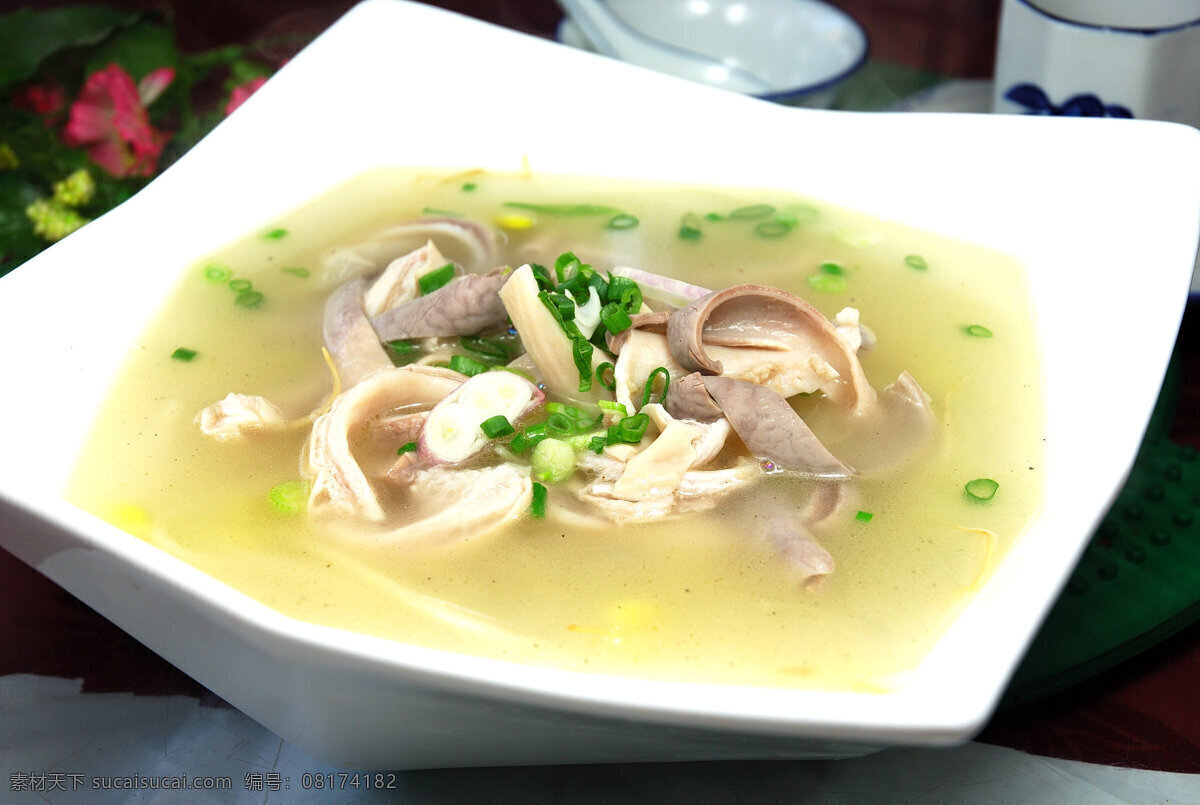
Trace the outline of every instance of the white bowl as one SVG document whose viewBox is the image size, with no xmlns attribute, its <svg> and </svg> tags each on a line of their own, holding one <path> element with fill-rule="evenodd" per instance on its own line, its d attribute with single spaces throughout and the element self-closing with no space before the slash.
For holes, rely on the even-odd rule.
<svg viewBox="0 0 1200 805">
<path fill-rule="evenodd" d="M 819 0 L 704 0 L 664 0 L 655 3 L 642 0 L 606 0 L 608 7 L 634 32 L 666 45 L 704 54 L 745 70 L 763 80 L 770 89 L 756 96 L 777 102 L 817 107 L 827 106 L 834 97 L 833 89 L 860 68 L 868 56 L 868 37 L 860 25 L 847 13 Z M 592 51 L 593 45 L 568 17 L 561 22 L 557 34 L 561 42 Z"/>
<path fill-rule="evenodd" d="M 371 0 L 357 7 L 287 65 L 234 115 L 136 197 L 0 280 L 0 330 L 7 380 L 0 404 L 0 543 L 225 699 L 317 758 L 336 764 L 373 768 L 605 761 L 850 755 L 893 744 L 951 744 L 969 739 L 988 718 L 1009 677 L 1131 464 L 1162 379 L 1186 298 L 1200 222 L 1200 132 L 1168 123 L 947 115 L 865 115 L 795 110 L 677 80 L 416 3 Z M 1026 262 L 1044 359 L 1046 399 L 1046 499 L 1043 512 L 901 687 L 885 694 L 683 684 L 581 674 L 457 655 L 305 623 L 283 616 L 196 569 L 68 504 L 60 495 L 95 411 L 136 336 L 190 263 L 365 169 L 388 164 L 516 169 L 526 157 L 538 171 L 785 188 L 1010 252 Z M 636 121 L 636 127 L 578 126 L 568 139 L 552 120 Z"/>
</svg>

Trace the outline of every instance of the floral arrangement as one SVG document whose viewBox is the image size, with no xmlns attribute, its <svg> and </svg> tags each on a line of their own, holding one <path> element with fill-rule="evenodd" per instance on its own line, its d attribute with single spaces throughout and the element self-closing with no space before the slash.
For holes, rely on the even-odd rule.
<svg viewBox="0 0 1200 805">
<path fill-rule="evenodd" d="M 0 276 L 137 192 L 261 86 L 278 65 L 263 57 L 264 43 L 223 47 L 201 53 L 184 53 L 177 47 L 172 20 L 162 12 L 139 12 L 96 6 L 73 6 L 48 10 L 23 9 L 0 16 Z"/>
</svg>

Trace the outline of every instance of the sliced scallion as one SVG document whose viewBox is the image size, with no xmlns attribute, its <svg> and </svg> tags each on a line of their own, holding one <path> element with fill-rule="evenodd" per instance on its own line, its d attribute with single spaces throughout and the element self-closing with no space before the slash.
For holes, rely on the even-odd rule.
<svg viewBox="0 0 1200 805">
<path fill-rule="evenodd" d="M 417 443 L 414 441 L 403 444 L 396 451 L 397 456 L 416 451 L 418 447 Z"/>
<path fill-rule="evenodd" d="M 229 288 L 236 293 L 241 293 L 252 289 L 252 282 L 246 279 L 238 278 L 236 279 L 231 279 L 228 283 Z"/>
<path fill-rule="evenodd" d="M 999 486 L 998 482 L 990 478 L 978 478 L 966 483 L 964 488 L 965 492 L 969 499 L 981 502 L 990 500 L 995 496 Z"/>
<path fill-rule="evenodd" d="M 504 202 L 503 206 L 545 214 L 571 216 L 614 215 L 621 213 L 619 209 L 609 206 L 585 203 L 545 204 L 510 201 Z"/>
<path fill-rule="evenodd" d="M 409 340 L 398 339 L 386 342 L 385 347 L 388 354 L 394 364 L 399 365 L 403 363 L 420 349 L 417 343 Z"/>
<path fill-rule="evenodd" d="M 546 486 L 536 481 L 532 483 L 532 495 L 530 507 L 530 513 L 532 518 L 537 519 L 543 519 L 546 515 L 546 508 L 547 490 Z"/>
<path fill-rule="evenodd" d="M 608 228 L 614 230 L 624 230 L 633 228 L 639 225 L 639 220 L 636 216 L 625 213 L 621 213 L 612 217 L 608 223 Z"/>
<path fill-rule="evenodd" d="M 285 514 L 299 514 L 305 507 L 309 491 L 309 484 L 303 480 L 290 480 L 275 485 L 268 491 L 268 499 L 274 509 Z"/>
<path fill-rule="evenodd" d="M 783 220 L 782 216 L 778 216 L 777 218 L 769 221 L 760 221 L 755 226 L 755 231 L 760 237 L 769 238 L 774 238 L 781 237 L 789 233 L 794 225 Z"/>
<path fill-rule="evenodd" d="M 618 414 L 623 417 L 628 415 L 628 411 L 625 405 L 619 402 L 601 399 L 597 403 L 598 407 L 606 411 L 610 411 Z"/>
<path fill-rule="evenodd" d="M 235 299 L 235 303 L 242 307 L 253 309 L 261 306 L 265 298 L 263 294 L 256 290 L 247 290 L 238 293 Z"/>
<path fill-rule="evenodd" d="M 632 326 L 632 320 L 628 313 L 616 303 L 610 302 L 600 309 L 600 320 L 610 334 L 615 335 L 627 329 Z"/>
<path fill-rule="evenodd" d="M 874 514 L 870 512 L 860 510 L 855 513 L 855 520 L 859 522 L 869 522 L 874 518 Z"/>
<path fill-rule="evenodd" d="M 228 281 L 232 276 L 232 271 L 226 266 L 216 263 L 208 263 L 204 269 L 204 275 L 207 280 L 216 283 L 223 283 Z"/>
<path fill-rule="evenodd" d="M 909 267 L 916 270 L 927 270 L 928 264 L 926 260 L 923 256 L 916 254 L 909 254 L 904 259 L 904 263 Z"/>
<path fill-rule="evenodd" d="M 615 368 L 613 364 L 609 362 L 603 362 L 596 367 L 595 374 L 597 383 L 603 388 L 610 391 L 615 391 L 616 386 L 615 381 Z"/>
<path fill-rule="evenodd" d="M 836 293 L 845 292 L 847 283 L 845 276 L 839 275 L 822 273 L 818 272 L 808 276 L 807 279 L 809 285 L 818 291 L 828 293 Z"/>
<path fill-rule="evenodd" d="M 504 415 L 496 415 L 485 420 L 480 424 L 480 428 L 489 439 L 494 439 L 510 435 L 514 433 L 515 429 L 509 421 Z"/>
<path fill-rule="evenodd" d="M 420 276 L 417 281 L 419 290 L 421 295 L 426 295 L 433 292 L 446 285 L 454 277 L 455 267 L 453 263 L 449 263 L 426 273 Z"/>
<path fill-rule="evenodd" d="M 963 326 L 963 330 L 968 336 L 982 338 L 989 338 L 993 337 L 993 332 L 988 328 L 982 325 L 974 324 Z"/>
<path fill-rule="evenodd" d="M 301 278 L 307 278 L 310 274 L 309 269 L 301 266 L 288 266 L 281 269 L 282 272 Z"/>
<path fill-rule="evenodd" d="M 662 392 L 659 401 L 660 404 L 665 404 L 670 381 L 670 377 L 669 370 L 662 366 L 653 369 L 648 376 L 643 389 L 642 407 L 645 407 L 650 402 L 654 389 L 655 379 L 660 376 L 663 378 Z"/>
<path fill-rule="evenodd" d="M 728 218 L 738 220 L 750 220 L 762 218 L 770 215 L 775 212 L 775 207 L 768 204 L 754 204 L 737 208 L 729 213 Z"/>
<path fill-rule="evenodd" d="M 509 358 L 509 353 L 501 343 L 478 336 L 460 336 L 459 341 L 460 346 L 474 355 L 477 360 L 487 363 L 500 363 L 507 362 Z"/>
<path fill-rule="evenodd" d="M 271 240 L 279 240 L 285 237 L 290 233 L 286 228 L 281 227 L 272 229 L 263 234 L 263 238 Z"/>
<path fill-rule="evenodd" d="M 184 347 L 178 347 L 171 353 L 171 358 L 183 362 L 191 362 L 198 354 L 196 350 Z"/>
<path fill-rule="evenodd" d="M 678 231 L 678 235 L 681 239 L 691 241 L 697 241 L 702 237 L 701 222 L 700 218 L 693 213 L 688 213 L 684 215 Z"/>
<path fill-rule="evenodd" d="M 450 358 L 449 367 L 452 370 L 468 376 L 473 376 L 489 370 L 488 366 L 467 356 L 455 354 Z"/>
</svg>

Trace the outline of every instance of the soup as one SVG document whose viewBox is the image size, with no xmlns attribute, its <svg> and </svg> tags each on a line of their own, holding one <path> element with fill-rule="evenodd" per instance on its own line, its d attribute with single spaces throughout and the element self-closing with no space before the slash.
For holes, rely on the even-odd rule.
<svg viewBox="0 0 1200 805">
<path fill-rule="evenodd" d="M 68 489 L 68 499 L 290 617 L 439 649 L 589 672 L 719 683 L 888 691 L 916 663 L 1038 512 L 1042 493 L 1041 371 L 1023 269 L 1013 258 L 776 190 L 697 187 L 544 175 L 385 169 L 368 173 L 190 268 L 122 369 Z M 485 300 L 492 319 L 471 333 L 430 334 L 423 329 L 453 292 Z M 363 320 L 376 330 L 358 352 Z M 339 318 L 339 297 L 358 318 Z"/>
</svg>

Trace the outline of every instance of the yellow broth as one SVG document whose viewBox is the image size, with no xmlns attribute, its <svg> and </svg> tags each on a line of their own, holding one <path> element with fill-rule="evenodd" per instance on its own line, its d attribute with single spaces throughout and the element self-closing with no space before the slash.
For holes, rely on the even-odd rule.
<svg viewBox="0 0 1200 805">
<path fill-rule="evenodd" d="M 1043 481 L 1041 368 L 1023 269 L 1012 257 L 774 190 L 676 186 L 571 177 L 382 169 L 362 176 L 191 267 L 133 350 L 96 422 L 66 497 L 289 617 L 439 649 L 583 671 L 676 680 L 885 691 L 921 657 L 1040 509 Z M 507 228 L 507 263 L 548 262 L 568 248 L 601 270 L 629 264 L 714 288 L 751 280 L 793 290 L 830 317 L 844 306 L 856 306 L 878 341 L 861 359 L 877 390 L 907 369 L 931 396 L 937 422 L 937 445 L 885 477 L 855 480 L 856 504 L 822 540 L 837 568 L 814 589 L 806 589 L 749 526 L 757 512 L 773 505 L 799 505 L 812 485 L 772 476 L 711 512 L 643 525 L 586 530 L 528 517 L 489 535 L 448 545 L 416 548 L 351 545 L 310 529 L 303 514 L 281 514 L 267 502 L 270 488 L 296 478 L 306 429 L 224 442 L 202 435 L 192 418 L 231 391 L 266 396 L 292 416 L 302 416 L 327 400 L 331 380 L 321 354 L 321 310 L 332 285 L 321 282 L 321 253 L 396 222 L 448 211 Z M 510 202 L 609 205 L 638 217 L 637 227 L 613 230 L 604 215 L 557 215 L 504 205 Z M 733 209 L 767 203 L 791 218 L 785 235 L 763 238 L 752 221 L 727 218 Z M 227 285 L 205 276 L 211 266 L 223 266 L 264 294 L 261 307 L 242 308 Z M 968 499 L 963 485 L 980 476 L 997 480 L 1000 490 L 986 504 Z M 836 451 L 855 448 L 830 431 L 818 405 L 811 413 L 814 428 Z M 699 219 L 699 239 L 680 238 L 680 225 L 690 213 Z M 191 362 L 171 358 L 179 346 L 197 351 Z M 990 338 L 966 334 L 968 324 L 988 327 Z"/>
</svg>

